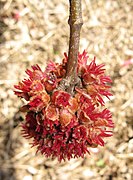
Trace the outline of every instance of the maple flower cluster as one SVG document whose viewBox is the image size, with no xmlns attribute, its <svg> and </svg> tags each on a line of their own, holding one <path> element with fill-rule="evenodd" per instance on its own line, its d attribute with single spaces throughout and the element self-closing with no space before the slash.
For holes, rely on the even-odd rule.
<svg viewBox="0 0 133 180">
<path fill-rule="evenodd" d="M 64 54 L 65 56 L 61 64 L 50 61 L 47 66 L 44 73 L 38 65 L 32 66 L 32 70 L 27 70 L 26 72 L 30 78 L 24 80 L 17 85 L 15 85 L 16 90 L 14 91 L 17 96 L 23 98 L 27 101 L 27 104 L 20 108 L 22 111 L 26 112 L 26 116 L 25 120 L 22 124 L 22 132 L 24 137 L 29 138 L 33 138 L 33 146 L 37 146 L 37 151 L 39 151 L 47 157 L 51 157 L 53 158 L 57 157 L 59 161 L 73 158 L 82 157 L 87 153 L 89 153 L 88 147 L 104 146 L 104 138 L 112 136 L 112 129 L 114 126 L 111 113 L 107 108 L 104 108 L 105 104 L 103 98 L 104 96 L 108 98 L 113 95 L 110 92 L 110 86 L 108 85 L 111 81 L 110 77 L 105 75 L 104 64 L 96 65 L 95 57 L 89 65 L 88 62 L 88 57 L 86 51 L 83 51 L 83 53 L 79 54 L 78 59 L 77 74 L 81 81 L 80 87 L 76 86 L 75 87 L 73 96 L 67 92 L 63 90 L 59 90 L 58 87 L 63 78 L 65 78 L 68 58 L 66 53 Z"/>
</svg>

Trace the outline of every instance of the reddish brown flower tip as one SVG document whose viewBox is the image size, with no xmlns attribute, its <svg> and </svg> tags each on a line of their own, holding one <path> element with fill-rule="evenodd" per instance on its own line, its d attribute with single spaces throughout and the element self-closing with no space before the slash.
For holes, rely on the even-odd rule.
<svg viewBox="0 0 133 180">
<path fill-rule="evenodd" d="M 88 56 L 86 50 L 82 53 L 78 55 L 78 64 L 77 71 L 78 75 L 81 80 L 80 87 L 76 86 L 73 93 L 75 95 L 71 96 L 69 93 L 62 90 L 57 90 L 61 80 L 65 77 L 66 70 L 66 66 L 68 58 L 66 53 L 64 54 L 65 56 L 61 64 L 55 63 L 51 61 L 47 66 L 44 73 L 38 65 L 32 66 L 32 70 L 27 70 L 26 72 L 30 78 L 24 80 L 17 85 L 14 86 L 16 90 L 14 91 L 17 96 L 23 98 L 27 101 L 27 104 L 22 107 L 21 111 L 27 113 L 25 120 L 22 125 L 22 130 L 24 138 L 33 138 L 33 146 L 37 146 L 37 151 L 39 151 L 47 157 L 58 158 L 59 161 L 68 159 L 82 157 L 82 159 L 87 152 L 89 154 L 88 147 L 104 146 L 104 138 L 112 136 L 112 128 L 114 127 L 114 123 L 112 121 L 112 116 L 111 112 L 107 108 L 100 108 L 106 105 L 103 99 L 104 96 L 108 98 L 113 95 L 110 92 L 110 87 L 107 83 L 112 83 L 110 77 L 105 75 L 105 69 L 103 64 L 97 66 L 95 57 L 89 65 L 88 62 Z"/>
<path fill-rule="evenodd" d="M 72 120 L 75 116 L 70 113 L 67 109 L 61 109 L 60 112 L 60 121 L 61 125 L 67 126 Z"/>
<path fill-rule="evenodd" d="M 70 98 L 69 101 L 69 105 L 67 107 L 69 111 L 73 114 L 75 114 L 75 113 L 78 109 L 78 100 L 75 98 Z"/>
<path fill-rule="evenodd" d="M 60 91 L 55 91 L 52 96 L 52 100 L 55 105 L 59 107 L 65 107 L 71 103 L 69 103 L 70 95 L 70 94 L 66 92 L 59 90 Z"/>
<path fill-rule="evenodd" d="M 44 114 L 45 115 L 47 119 L 52 120 L 52 121 L 59 120 L 59 112 L 58 108 L 54 105 L 49 104 L 46 108 Z"/>
</svg>

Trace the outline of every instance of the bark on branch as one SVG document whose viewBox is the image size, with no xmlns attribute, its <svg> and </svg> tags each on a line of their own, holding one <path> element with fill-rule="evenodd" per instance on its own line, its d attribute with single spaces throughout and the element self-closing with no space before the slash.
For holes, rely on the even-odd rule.
<svg viewBox="0 0 133 180">
<path fill-rule="evenodd" d="M 69 47 L 68 55 L 67 70 L 65 79 L 62 81 L 61 86 L 64 87 L 65 85 L 65 90 L 72 95 L 73 95 L 74 86 L 78 83 L 77 69 L 78 55 L 79 50 L 80 32 L 81 28 L 83 24 L 82 15 L 81 4 L 81 0 L 69 0 L 70 8 L 70 13 L 68 23 L 70 27 Z"/>
</svg>

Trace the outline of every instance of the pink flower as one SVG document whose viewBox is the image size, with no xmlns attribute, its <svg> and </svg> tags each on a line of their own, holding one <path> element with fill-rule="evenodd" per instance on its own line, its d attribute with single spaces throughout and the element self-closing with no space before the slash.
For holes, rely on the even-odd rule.
<svg viewBox="0 0 133 180">
<path fill-rule="evenodd" d="M 59 162 L 60 161 L 68 159 L 82 157 L 82 159 L 87 152 L 89 154 L 88 147 L 104 146 L 104 138 L 112 136 L 112 129 L 114 126 L 112 119 L 112 113 L 106 108 L 102 107 L 106 105 L 103 99 L 104 96 L 109 99 L 112 95 L 110 92 L 110 85 L 111 81 L 110 77 L 105 75 L 105 70 L 104 65 L 96 65 L 95 59 L 88 65 L 88 56 L 85 50 L 82 54 L 79 54 L 77 72 L 80 79 L 81 83 L 80 87 L 76 86 L 74 90 L 73 96 L 67 92 L 63 90 L 58 90 L 58 86 L 60 85 L 60 81 L 65 77 L 66 71 L 66 66 L 68 58 L 66 54 L 61 64 L 50 61 L 46 68 L 44 73 L 38 65 L 32 66 L 32 70 L 27 70 L 26 72 L 29 77 L 21 82 L 17 85 L 15 85 L 15 94 L 19 97 L 24 98 L 28 103 L 20 109 L 27 114 L 24 122 L 22 124 L 22 132 L 24 137 L 29 138 L 33 138 L 33 146 L 37 146 L 37 151 L 39 151 L 47 157 L 58 158 Z"/>
</svg>

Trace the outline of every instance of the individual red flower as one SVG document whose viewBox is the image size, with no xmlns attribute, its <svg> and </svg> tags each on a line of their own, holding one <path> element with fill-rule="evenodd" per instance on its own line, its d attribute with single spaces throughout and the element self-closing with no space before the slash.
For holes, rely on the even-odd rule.
<svg viewBox="0 0 133 180">
<path fill-rule="evenodd" d="M 60 91 L 55 91 L 52 96 L 52 100 L 55 105 L 59 107 L 65 107 L 70 104 L 69 101 L 70 97 L 71 97 L 69 93 L 59 90 Z"/>
<path fill-rule="evenodd" d="M 70 113 L 68 109 L 64 108 L 60 110 L 60 118 L 59 118 L 61 125 L 67 126 L 72 120 L 76 119 L 75 115 L 74 115 L 71 113 Z"/>
<path fill-rule="evenodd" d="M 35 111 L 39 111 L 43 109 L 43 108 L 47 106 L 50 100 L 50 96 L 48 95 L 46 91 L 42 91 L 44 92 L 38 93 L 38 94 L 33 96 L 30 98 L 30 102 L 28 103 L 29 107 L 29 109 Z"/>
<path fill-rule="evenodd" d="M 52 92 L 57 86 L 59 81 L 55 75 L 56 74 L 49 73 L 48 74 L 47 73 L 45 77 L 42 81 L 42 82 L 44 85 L 47 92 Z"/>
<path fill-rule="evenodd" d="M 25 120 L 22 124 L 22 132 L 24 137 L 29 138 L 33 138 L 33 146 L 37 146 L 37 151 L 39 151 L 47 157 L 58 158 L 59 162 L 60 161 L 73 158 L 84 157 L 86 153 L 90 153 L 88 147 L 104 146 L 104 138 L 112 136 L 112 128 L 114 127 L 114 123 L 112 121 L 112 115 L 110 111 L 106 108 L 104 108 L 105 104 L 103 98 L 104 96 L 109 99 L 112 95 L 110 92 L 110 85 L 111 81 L 110 77 L 105 75 L 105 69 L 103 64 L 97 66 L 95 57 L 89 65 L 88 62 L 88 56 L 86 50 L 82 53 L 78 55 L 78 61 L 77 74 L 81 81 L 80 86 L 76 85 L 74 89 L 73 96 L 67 92 L 63 90 L 59 90 L 58 86 L 60 85 L 61 80 L 65 77 L 66 73 L 67 63 L 68 58 L 66 52 L 64 58 L 61 64 L 50 61 L 46 68 L 44 73 L 38 65 L 32 66 L 32 70 L 27 70 L 26 72 L 29 77 L 21 82 L 17 85 L 15 85 L 15 94 L 19 97 L 23 98 L 28 102 L 20 109 L 27 114 Z"/>
<path fill-rule="evenodd" d="M 45 109 L 44 114 L 46 118 L 53 121 L 58 120 L 59 120 L 59 111 L 57 107 L 55 105 L 49 104 Z"/>
<path fill-rule="evenodd" d="M 86 51 L 84 50 L 82 54 L 79 53 L 78 58 L 78 63 L 77 72 L 80 74 L 84 73 L 86 70 L 87 63 L 89 56 L 88 56 Z"/>
<path fill-rule="evenodd" d="M 70 112 L 73 114 L 75 114 L 75 113 L 78 109 L 78 102 L 76 98 L 74 97 L 75 98 L 71 98 L 69 99 L 69 103 L 67 107 L 67 108 L 69 111 Z"/>
</svg>

